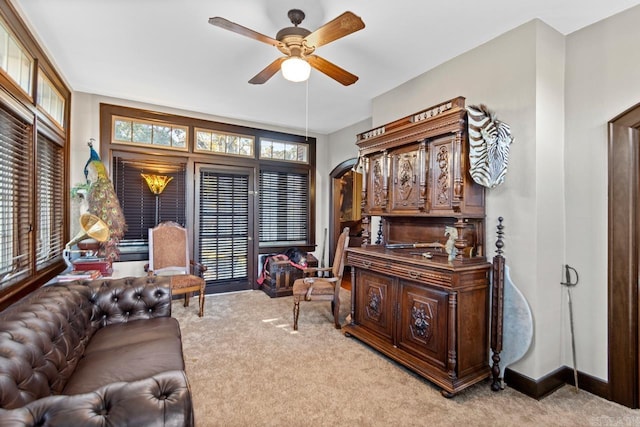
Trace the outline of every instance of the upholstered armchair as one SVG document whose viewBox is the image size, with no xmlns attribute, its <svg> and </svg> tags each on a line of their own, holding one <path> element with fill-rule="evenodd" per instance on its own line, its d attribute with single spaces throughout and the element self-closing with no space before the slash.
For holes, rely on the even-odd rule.
<svg viewBox="0 0 640 427">
<path fill-rule="evenodd" d="M 330 301 L 336 329 L 342 328 L 339 322 L 339 314 L 340 300 L 339 296 L 344 268 L 345 258 L 345 251 L 349 244 L 349 228 L 345 227 L 339 237 L 332 266 L 328 267 L 310 267 L 303 270 L 304 277 L 295 281 L 293 285 L 293 293 L 294 305 L 293 309 L 294 323 L 294 330 L 298 330 L 298 320 L 301 301 Z M 329 273 L 329 277 L 324 277 L 325 273 Z"/>
<path fill-rule="evenodd" d="M 189 254 L 187 230 L 176 223 L 167 221 L 159 224 L 153 228 L 149 229 L 149 263 L 146 269 L 149 275 L 171 276 L 171 290 L 173 295 L 184 295 L 184 306 L 188 308 L 190 295 L 195 292 L 199 292 L 199 316 L 202 317 L 204 313 L 205 289 L 206 284 L 203 275 L 207 267 L 190 259 Z"/>
</svg>

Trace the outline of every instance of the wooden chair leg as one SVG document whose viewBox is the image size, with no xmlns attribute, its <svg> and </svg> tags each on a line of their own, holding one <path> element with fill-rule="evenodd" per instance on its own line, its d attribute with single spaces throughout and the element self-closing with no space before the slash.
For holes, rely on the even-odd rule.
<svg viewBox="0 0 640 427">
<path fill-rule="evenodd" d="M 293 329 L 297 331 L 298 329 L 299 306 L 299 297 L 295 296 L 294 297 L 294 306 L 293 311 L 294 321 L 294 325 Z"/>
<path fill-rule="evenodd" d="M 199 317 L 203 317 L 204 311 L 205 292 L 204 287 L 200 289 L 199 304 Z"/>
<path fill-rule="evenodd" d="M 337 329 L 341 329 L 341 326 L 339 322 L 339 317 L 340 301 L 338 298 L 336 301 L 332 301 L 332 307 L 334 319 L 335 328 Z"/>
<path fill-rule="evenodd" d="M 187 292 L 184 295 L 184 307 L 188 307 L 189 305 L 189 294 L 191 293 Z"/>
</svg>

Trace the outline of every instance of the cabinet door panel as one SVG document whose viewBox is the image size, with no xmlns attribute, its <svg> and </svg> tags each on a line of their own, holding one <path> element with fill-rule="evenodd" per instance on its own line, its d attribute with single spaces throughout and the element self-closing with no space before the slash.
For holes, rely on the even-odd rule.
<svg viewBox="0 0 640 427">
<path fill-rule="evenodd" d="M 420 180 L 419 150 L 416 146 L 412 146 L 409 150 L 407 148 L 395 151 L 391 155 L 392 167 L 391 204 L 391 208 L 394 213 L 414 213 L 419 212 L 421 207 Z"/>
<path fill-rule="evenodd" d="M 448 294 L 442 291 L 412 284 L 408 282 L 401 282 L 400 320 L 398 328 L 398 347 L 410 352 L 419 357 L 424 358 L 441 369 L 445 369 L 447 360 L 447 333 L 448 329 L 447 320 Z"/>
<path fill-rule="evenodd" d="M 357 270 L 356 308 L 356 322 L 361 325 L 387 339 L 392 342 L 393 328 L 393 309 L 394 293 L 393 279 L 387 276 L 364 270 Z"/>
<path fill-rule="evenodd" d="M 430 167 L 431 171 L 430 178 L 430 183 L 431 189 L 430 194 L 431 210 L 448 210 L 452 209 L 453 199 L 453 178 L 454 156 L 453 146 L 454 138 L 449 137 L 432 141 L 430 149 Z"/>
<path fill-rule="evenodd" d="M 369 162 L 368 183 L 368 211 L 373 214 L 384 212 L 387 204 L 387 182 L 388 184 L 386 157 L 381 153 L 376 155 L 372 155 Z"/>
</svg>

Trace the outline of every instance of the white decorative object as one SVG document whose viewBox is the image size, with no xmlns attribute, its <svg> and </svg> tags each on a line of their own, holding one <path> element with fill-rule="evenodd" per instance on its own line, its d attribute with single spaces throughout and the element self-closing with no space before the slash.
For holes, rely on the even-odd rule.
<svg viewBox="0 0 640 427">
<path fill-rule="evenodd" d="M 504 372 L 507 367 L 521 359 L 527 352 L 531 344 L 533 336 L 533 319 L 530 307 L 525 297 L 512 281 L 509 272 L 509 267 L 505 265 L 504 304 L 502 346 L 500 372 L 500 379 L 504 382 Z"/>
<path fill-rule="evenodd" d="M 448 255 L 448 261 L 453 261 L 457 254 L 457 249 L 455 246 L 455 242 L 458 237 L 458 232 L 456 228 L 451 226 L 446 226 L 444 235 L 449 237 L 445 244 L 445 249 Z"/>
</svg>

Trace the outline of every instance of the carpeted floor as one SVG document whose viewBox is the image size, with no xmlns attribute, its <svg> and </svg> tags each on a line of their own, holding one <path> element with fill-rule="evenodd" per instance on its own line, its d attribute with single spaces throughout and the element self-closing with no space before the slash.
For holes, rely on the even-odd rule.
<svg viewBox="0 0 640 427">
<path fill-rule="evenodd" d="M 497 393 L 491 391 L 487 381 L 470 387 L 451 399 L 442 398 L 438 388 L 353 338 L 348 338 L 333 327 L 329 302 L 302 302 L 298 333 L 292 330 L 292 297 L 270 299 L 262 290 L 219 295 L 207 295 L 204 318 L 197 317 L 197 297 L 187 309 L 175 300 L 172 313 L 181 324 L 186 367 L 193 394 L 197 426 L 475 426 L 640 426 L 640 411 L 626 408 L 583 391 L 576 394 L 573 387 L 566 386 L 541 401 L 536 401 L 508 387 Z M 342 324 L 349 310 L 349 292 L 343 291 L 341 313 Z"/>
</svg>

